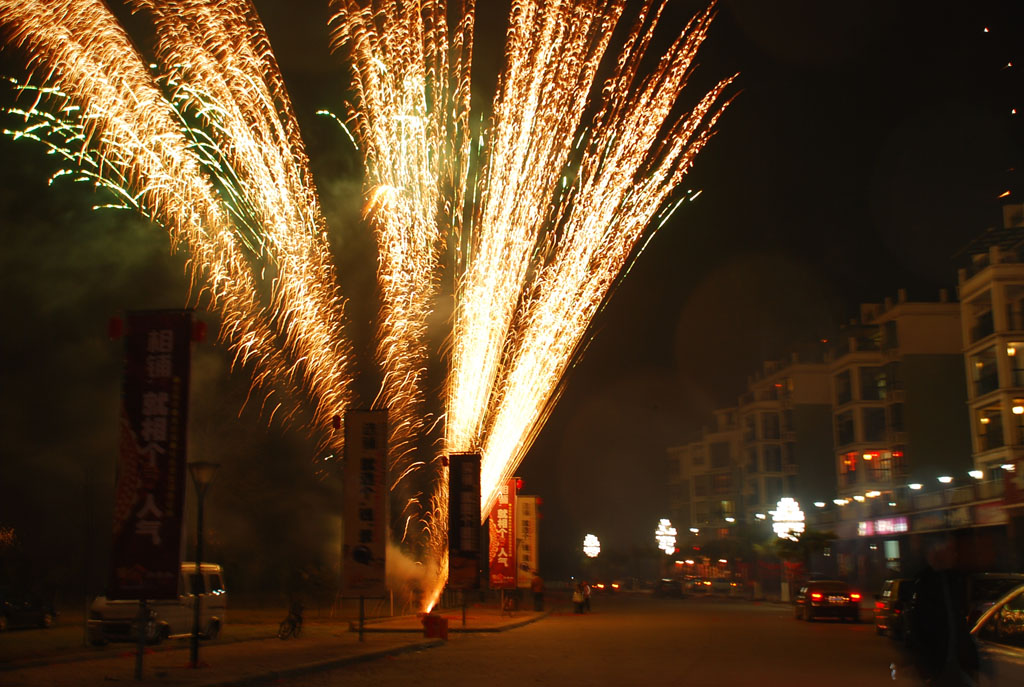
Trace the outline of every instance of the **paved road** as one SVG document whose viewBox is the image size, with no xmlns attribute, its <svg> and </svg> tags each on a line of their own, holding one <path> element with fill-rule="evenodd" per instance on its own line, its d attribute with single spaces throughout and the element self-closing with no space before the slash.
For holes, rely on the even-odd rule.
<svg viewBox="0 0 1024 687">
<path fill-rule="evenodd" d="M 915 684 L 910 675 L 899 670 L 894 682 L 889 665 L 897 658 L 890 640 L 877 636 L 871 623 L 851 624 L 825 621 L 812 623 L 795 621 L 790 607 L 719 599 L 681 600 L 622 595 L 595 598 L 593 613 L 582 616 L 560 611 L 537 623 L 495 635 L 453 635 L 445 646 L 275 683 L 298 687 L 443 685 L 447 687 L 488 687 L 536 685 L 683 685 L 691 686 L 770 685 L 829 687 Z"/>
</svg>

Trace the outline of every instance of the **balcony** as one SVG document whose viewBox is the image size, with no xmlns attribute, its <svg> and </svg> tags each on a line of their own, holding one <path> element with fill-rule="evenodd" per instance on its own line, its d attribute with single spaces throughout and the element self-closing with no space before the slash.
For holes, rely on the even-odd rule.
<svg viewBox="0 0 1024 687">
<path fill-rule="evenodd" d="M 1001 478 L 949 488 L 940 491 L 916 494 L 912 496 L 910 505 L 913 510 L 928 510 L 940 508 L 945 506 L 960 505 L 986 500 L 1001 498 L 1004 494 L 1005 486 Z"/>
<path fill-rule="evenodd" d="M 994 333 L 994 320 L 991 310 L 979 316 L 970 331 L 971 339 L 972 344 Z"/>
<path fill-rule="evenodd" d="M 907 441 L 907 433 L 900 428 L 895 428 L 887 430 L 886 434 L 886 441 L 891 445 L 904 445 Z"/>
<path fill-rule="evenodd" d="M 991 430 L 987 433 L 978 436 L 979 450 L 982 452 L 1004 447 L 1005 443 L 1001 431 L 997 432 Z"/>
<path fill-rule="evenodd" d="M 993 371 L 982 375 L 977 379 L 975 381 L 975 396 L 982 396 L 998 389 L 999 385 L 998 376 L 997 372 Z"/>
</svg>

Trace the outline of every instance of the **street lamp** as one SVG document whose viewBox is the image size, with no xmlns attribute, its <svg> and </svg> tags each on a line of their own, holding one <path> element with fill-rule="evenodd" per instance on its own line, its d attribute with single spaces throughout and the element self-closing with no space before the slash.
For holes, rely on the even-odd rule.
<svg viewBox="0 0 1024 687">
<path fill-rule="evenodd" d="M 195 461 L 188 464 L 189 470 L 197 495 L 197 532 L 196 539 L 195 572 L 192 585 L 193 601 L 193 621 L 190 652 L 190 663 L 192 668 L 199 668 L 198 656 L 200 613 L 200 591 L 198 587 L 201 583 L 201 564 L 203 557 L 203 529 L 204 501 L 207 488 L 212 481 L 220 464 L 206 461 Z"/>
<path fill-rule="evenodd" d="M 675 552 L 677 530 L 668 519 L 660 519 L 658 526 L 655 533 L 655 538 L 659 549 L 663 550 L 666 555 L 670 555 Z"/>
</svg>

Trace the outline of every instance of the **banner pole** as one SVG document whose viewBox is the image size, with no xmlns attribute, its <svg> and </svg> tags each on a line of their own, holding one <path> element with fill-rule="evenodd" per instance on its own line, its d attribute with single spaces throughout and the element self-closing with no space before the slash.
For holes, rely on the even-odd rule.
<svg viewBox="0 0 1024 687">
<path fill-rule="evenodd" d="M 360 595 L 359 600 L 359 641 L 364 642 L 364 596 Z"/>
<path fill-rule="evenodd" d="M 145 639 L 148 614 L 147 603 L 145 599 L 141 599 L 139 603 L 139 611 L 137 617 L 138 635 L 136 651 L 135 670 L 134 677 L 136 681 L 141 681 L 143 676 L 143 658 L 145 647 Z"/>
</svg>

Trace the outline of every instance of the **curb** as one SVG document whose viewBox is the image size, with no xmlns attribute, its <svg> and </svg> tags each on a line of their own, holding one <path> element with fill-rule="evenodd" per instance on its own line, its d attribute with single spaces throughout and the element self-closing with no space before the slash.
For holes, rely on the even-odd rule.
<svg viewBox="0 0 1024 687">
<path fill-rule="evenodd" d="M 546 611 L 540 615 L 517 622 L 491 627 L 454 627 L 449 624 L 448 633 L 496 633 L 521 627 L 543 619 L 549 616 L 553 611 Z M 372 628 L 364 625 L 363 633 L 423 633 L 423 628 Z M 349 632 L 359 632 L 358 624 L 350 621 Z"/>
<path fill-rule="evenodd" d="M 284 669 L 270 671 L 257 675 L 253 675 L 242 678 L 205 684 L 203 687 L 246 687 L 284 679 L 292 678 L 341 667 L 370 661 L 390 656 L 395 656 L 436 647 L 443 645 L 445 640 L 437 639 L 392 648 L 373 651 L 357 655 L 315 662 Z"/>
<path fill-rule="evenodd" d="M 101 648 L 76 650 L 70 653 L 56 654 L 49 656 L 40 656 L 0 663 L 0 673 L 11 671 L 61 664 L 109 659 L 128 653 L 135 654 L 135 642 L 118 642 Z M 216 644 L 200 644 L 204 647 L 233 644 L 242 642 L 257 641 L 276 637 L 276 633 L 268 633 L 266 637 L 220 638 Z M 190 647 L 185 646 L 160 643 L 160 645 L 146 645 L 145 654 L 161 653 L 173 651 L 187 651 Z"/>
</svg>

